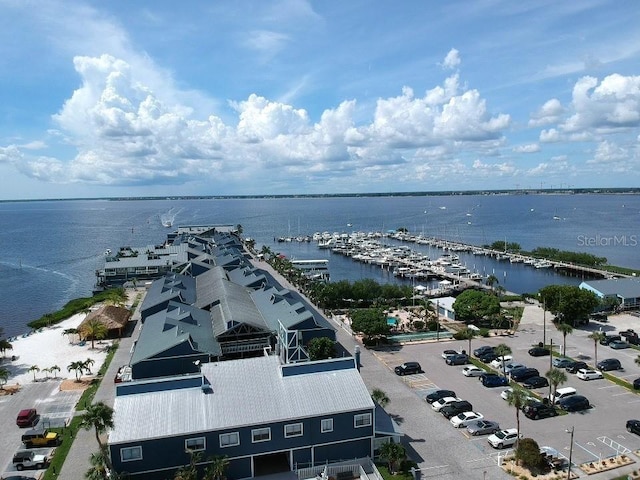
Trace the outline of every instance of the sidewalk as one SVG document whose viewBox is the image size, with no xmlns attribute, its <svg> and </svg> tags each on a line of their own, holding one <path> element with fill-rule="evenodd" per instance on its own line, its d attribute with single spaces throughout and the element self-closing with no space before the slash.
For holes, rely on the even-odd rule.
<svg viewBox="0 0 640 480">
<path fill-rule="evenodd" d="M 139 334 L 140 306 L 144 298 L 145 290 L 134 290 L 135 296 L 130 300 L 135 301 L 135 297 L 142 292 L 135 312 L 132 317 L 132 321 L 136 322 L 132 335 L 121 339 L 120 344 L 104 377 L 97 391 L 93 401 L 95 403 L 101 401 L 113 408 L 115 393 L 115 384 L 113 380 L 119 367 L 129 363 L 132 346 Z M 66 480 L 85 480 L 85 473 L 90 467 L 90 458 L 91 454 L 98 452 L 98 446 L 96 442 L 94 430 L 88 430 L 80 429 L 77 434 L 63 466 L 57 477 Z M 83 411 L 78 411 L 75 415 L 81 415 Z"/>
</svg>

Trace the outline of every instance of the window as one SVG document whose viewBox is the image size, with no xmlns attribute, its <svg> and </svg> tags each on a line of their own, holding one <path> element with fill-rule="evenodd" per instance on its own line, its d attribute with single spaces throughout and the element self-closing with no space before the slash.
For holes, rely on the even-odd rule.
<svg viewBox="0 0 640 480">
<path fill-rule="evenodd" d="M 205 437 L 199 437 L 197 438 L 185 439 L 185 449 L 191 451 L 200 451 L 205 450 L 206 444 Z"/>
<path fill-rule="evenodd" d="M 285 433 L 285 438 L 301 436 L 303 435 L 303 424 L 301 423 L 297 423 L 295 424 L 291 424 L 285 425 L 284 431 Z"/>
<path fill-rule="evenodd" d="M 134 446 L 136 447 L 120 448 L 121 461 L 124 462 L 140 460 L 142 459 L 142 446 Z"/>
<path fill-rule="evenodd" d="M 371 424 L 371 416 L 370 412 L 365 414 L 359 414 L 354 416 L 354 427 L 357 428 L 361 427 L 370 426 Z"/>
<path fill-rule="evenodd" d="M 252 430 L 252 442 L 254 443 L 268 441 L 271 439 L 271 432 L 270 428 L 266 428 L 256 429 Z"/>
<path fill-rule="evenodd" d="M 330 418 L 328 419 L 322 419 L 321 422 L 321 433 L 333 432 L 333 420 L 334 419 Z"/>
<path fill-rule="evenodd" d="M 239 432 L 231 432 L 233 433 L 221 434 L 219 435 L 220 445 L 221 448 L 227 447 L 236 446 L 240 444 L 239 437 Z"/>
</svg>

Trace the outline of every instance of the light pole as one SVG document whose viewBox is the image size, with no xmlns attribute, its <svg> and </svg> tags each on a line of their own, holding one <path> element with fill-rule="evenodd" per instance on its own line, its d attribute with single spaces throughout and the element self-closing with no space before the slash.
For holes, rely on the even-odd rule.
<svg viewBox="0 0 640 480">
<path fill-rule="evenodd" d="M 570 448 L 569 461 L 567 475 L 567 480 L 571 480 L 571 475 L 572 455 L 573 446 L 574 430 L 575 426 L 572 426 L 570 430 L 566 428 L 566 433 L 570 433 L 571 437 L 570 442 Z"/>
<path fill-rule="evenodd" d="M 546 346 L 546 304 L 544 299 L 543 302 L 543 347 Z"/>
</svg>

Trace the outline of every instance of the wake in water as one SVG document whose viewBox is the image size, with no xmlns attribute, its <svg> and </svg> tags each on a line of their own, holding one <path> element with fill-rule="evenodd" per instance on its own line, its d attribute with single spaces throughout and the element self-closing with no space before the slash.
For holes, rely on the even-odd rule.
<svg viewBox="0 0 640 480">
<path fill-rule="evenodd" d="M 172 208 L 166 212 L 159 215 L 161 223 L 164 227 L 170 228 L 174 225 L 176 217 L 182 210 L 182 208 L 178 209 Z"/>
</svg>

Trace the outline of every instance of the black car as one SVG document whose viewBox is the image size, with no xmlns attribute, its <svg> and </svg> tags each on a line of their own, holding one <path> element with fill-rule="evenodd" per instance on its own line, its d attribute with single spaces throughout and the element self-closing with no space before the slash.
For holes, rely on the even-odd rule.
<svg viewBox="0 0 640 480">
<path fill-rule="evenodd" d="M 445 417 L 449 419 L 454 416 L 467 411 L 474 411 L 471 403 L 462 399 L 461 401 L 457 401 L 443 407 L 440 411 Z"/>
<path fill-rule="evenodd" d="M 546 387 L 549 385 L 548 380 L 544 377 L 539 376 L 535 376 L 527 379 L 522 382 L 523 386 L 529 389 L 533 389 L 537 388 Z"/>
<path fill-rule="evenodd" d="M 565 367 L 567 372 L 573 374 L 577 373 L 579 369 L 585 369 L 589 368 L 586 362 L 580 361 L 573 361 L 571 364 Z"/>
<path fill-rule="evenodd" d="M 539 376 L 539 371 L 534 368 L 522 368 L 524 369 L 519 369 L 511 373 L 511 377 L 513 381 L 521 382 L 528 379 L 532 377 Z"/>
<path fill-rule="evenodd" d="M 484 363 L 489 363 L 494 360 L 498 358 L 498 355 L 493 351 L 489 351 L 477 357 L 478 359 Z"/>
<path fill-rule="evenodd" d="M 506 377 L 492 373 L 485 373 L 480 375 L 479 379 L 482 384 L 487 388 L 491 388 L 508 385 L 510 383 Z"/>
<path fill-rule="evenodd" d="M 619 335 L 605 335 L 600 342 L 601 345 L 608 345 L 613 341 L 617 340 L 621 340 L 621 336 Z"/>
<path fill-rule="evenodd" d="M 636 389 L 640 389 L 640 377 L 633 381 L 633 388 Z"/>
<path fill-rule="evenodd" d="M 558 415 L 558 413 L 552 404 L 536 401 L 530 401 L 522 409 L 524 413 L 528 418 L 536 420 L 538 419 L 556 416 Z"/>
<path fill-rule="evenodd" d="M 581 395 L 573 395 L 562 399 L 559 403 L 559 407 L 564 410 L 569 412 L 586 410 L 590 408 L 590 404 L 589 400 L 585 397 Z"/>
<path fill-rule="evenodd" d="M 494 351 L 494 347 L 486 345 L 479 347 L 474 350 L 473 353 L 474 356 L 479 357 L 483 356 L 489 353 L 493 353 Z"/>
<path fill-rule="evenodd" d="M 425 396 L 425 401 L 426 399 L 427 403 L 431 404 L 436 401 L 446 397 L 457 397 L 454 391 L 448 390 L 437 390 Z"/>
<path fill-rule="evenodd" d="M 469 363 L 469 359 L 468 355 L 464 354 L 454 354 L 456 355 L 451 355 L 447 357 L 445 361 L 447 365 L 464 365 Z"/>
<path fill-rule="evenodd" d="M 609 358 L 599 361 L 596 366 L 599 370 L 604 371 L 618 370 L 622 369 L 621 362 L 617 359 L 613 358 Z"/>
<path fill-rule="evenodd" d="M 633 433 L 640 435 L 640 420 L 631 419 L 626 422 L 626 428 L 628 432 Z"/>
<path fill-rule="evenodd" d="M 546 356 L 550 355 L 550 350 L 547 348 L 537 346 L 539 347 L 534 347 L 528 350 L 529 355 L 534 356 L 532 357 Z"/>
<path fill-rule="evenodd" d="M 397 375 L 406 375 L 410 374 L 421 373 L 422 371 L 420 364 L 417 362 L 406 362 L 401 365 L 395 367 L 394 370 Z"/>
<path fill-rule="evenodd" d="M 627 342 L 634 345 L 640 345 L 640 338 L 638 334 L 638 333 L 631 329 L 627 330 L 619 333 L 623 337 L 624 337 Z"/>
</svg>

